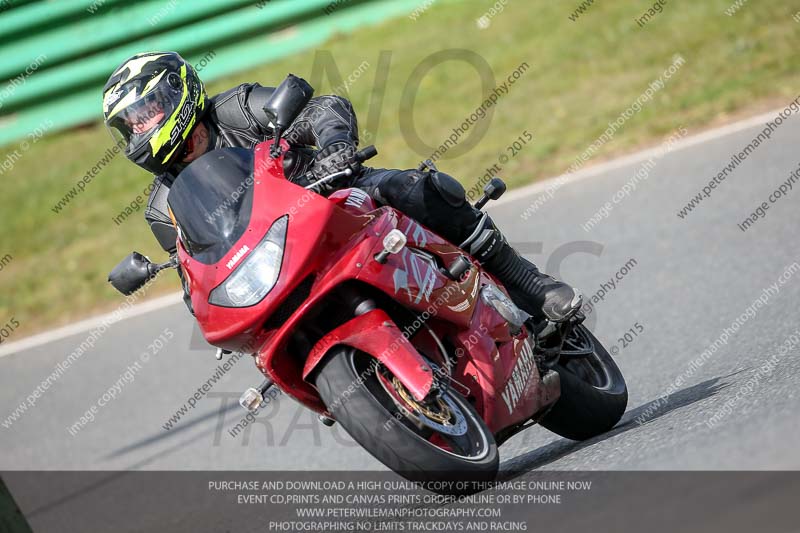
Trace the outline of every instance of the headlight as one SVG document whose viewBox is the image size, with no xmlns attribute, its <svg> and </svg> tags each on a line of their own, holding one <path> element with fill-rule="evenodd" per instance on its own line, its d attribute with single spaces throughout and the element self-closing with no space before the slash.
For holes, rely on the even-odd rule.
<svg viewBox="0 0 800 533">
<path fill-rule="evenodd" d="M 209 296 L 209 303 L 225 307 L 246 307 L 254 305 L 261 301 L 274 286 L 277 281 L 281 267 L 288 223 L 288 214 L 273 223 L 264 238 L 223 283 L 212 290 Z"/>
</svg>

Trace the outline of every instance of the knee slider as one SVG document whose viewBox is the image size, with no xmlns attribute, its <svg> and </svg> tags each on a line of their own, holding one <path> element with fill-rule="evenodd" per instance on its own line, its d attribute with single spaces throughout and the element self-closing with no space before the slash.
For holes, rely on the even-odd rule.
<svg viewBox="0 0 800 533">
<path fill-rule="evenodd" d="M 430 173 L 429 179 L 434 188 L 442 198 L 450 205 L 454 207 L 460 207 L 465 204 L 466 198 L 465 189 L 456 179 L 449 175 L 439 171 L 435 171 Z"/>
</svg>

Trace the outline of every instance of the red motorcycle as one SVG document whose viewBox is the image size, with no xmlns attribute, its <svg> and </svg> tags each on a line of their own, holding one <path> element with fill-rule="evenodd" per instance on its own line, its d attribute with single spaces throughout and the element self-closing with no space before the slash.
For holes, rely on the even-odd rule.
<svg viewBox="0 0 800 533">
<path fill-rule="evenodd" d="M 133 252 L 112 273 L 109 280 L 124 293 L 133 292 L 162 269 L 179 267 L 188 287 L 193 311 L 207 341 L 219 348 L 218 353 L 251 352 L 266 381 L 242 395 L 241 404 L 250 410 L 259 407 L 268 388 L 276 386 L 316 413 L 328 425 L 338 422 L 360 445 L 391 469 L 412 480 L 494 480 L 499 462 L 497 446 L 517 432 L 537 423 L 569 439 L 586 439 L 610 430 L 620 419 L 627 405 L 627 386 L 617 366 L 598 340 L 583 326 L 581 314 L 564 323 L 536 324 L 511 301 L 502 285 L 460 249 L 391 207 L 379 207 L 361 189 L 342 189 L 326 197 L 315 192 L 321 181 L 304 187 L 284 178 L 283 160 L 288 144 L 279 137 L 305 101 L 285 97 L 270 109 L 277 123 L 276 140 L 258 144 L 253 150 L 230 148 L 209 152 L 188 166 L 173 183 L 168 202 L 178 232 L 177 253 L 170 262 L 158 265 Z M 506 190 L 501 180 L 491 181 L 476 206 L 480 208 Z M 361 162 L 377 154 L 373 146 L 354 155 Z M 333 181 L 349 174 L 349 170 L 330 175 L 322 181 Z"/>
</svg>

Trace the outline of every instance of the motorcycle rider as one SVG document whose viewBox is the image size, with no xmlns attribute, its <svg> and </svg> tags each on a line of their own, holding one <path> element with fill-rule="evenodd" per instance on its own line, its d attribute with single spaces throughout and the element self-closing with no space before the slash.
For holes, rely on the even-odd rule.
<svg viewBox="0 0 800 533">
<path fill-rule="evenodd" d="M 337 95 L 313 97 L 284 135 L 292 148 L 285 154 L 284 171 L 290 180 L 307 174 L 313 182 L 350 166 L 354 175 L 337 183 L 333 188 L 356 187 L 363 190 L 380 204 L 394 207 L 466 251 L 502 282 L 517 305 L 538 319 L 547 318 L 555 322 L 567 320 L 581 307 L 582 297 L 568 285 L 542 273 L 513 249 L 491 219 L 468 203 L 463 186 L 451 176 L 429 168 L 410 170 L 364 168 L 351 160 L 358 144 L 357 120 L 350 102 Z M 125 143 L 125 157 L 156 176 L 144 215 L 154 234 L 165 250 L 173 254 L 176 248 L 176 231 L 168 213 L 167 198 L 170 187 L 179 172 L 189 163 L 210 150 L 227 147 L 251 147 L 273 137 L 273 127 L 263 108 L 274 89 L 254 83 L 239 85 L 209 99 L 194 68 L 175 52 L 150 52 L 137 54 L 123 62 L 111 75 L 103 90 L 103 107 L 105 123 L 116 139 Z"/>
</svg>

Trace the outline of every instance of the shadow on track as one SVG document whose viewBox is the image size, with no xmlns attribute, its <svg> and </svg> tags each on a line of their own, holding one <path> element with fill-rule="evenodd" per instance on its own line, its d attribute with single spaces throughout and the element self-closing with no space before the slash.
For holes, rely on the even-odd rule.
<svg viewBox="0 0 800 533">
<path fill-rule="evenodd" d="M 115 450 L 106 455 L 104 459 L 112 459 L 129 453 L 158 442 L 162 440 L 171 438 L 178 434 L 206 421 L 215 418 L 224 417 L 227 413 L 236 411 L 242 409 L 236 402 L 229 405 L 224 405 L 220 408 L 199 416 L 185 419 L 180 425 L 177 425 L 168 431 L 163 431 L 137 441 Z M 203 432 L 203 434 L 218 430 L 215 427 L 213 430 Z"/>
<path fill-rule="evenodd" d="M 721 390 L 729 385 L 725 383 L 720 383 L 721 377 L 717 377 L 705 381 L 640 406 L 626 413 L 620 423 L 610 431 L 588 440 L 579 442 L 563 439 L 554 442 L 526 453 L 502 464 L 498 479 L 503 480 L 511 479 L 554 462 L 570 454 L 594 445 L 615 436 L 645 425 L 673 411 L 711 397 Z M 636 421 L 638 416 L 647 415 L 645 422 L 641 424 Z M 651 406 L 661 404 L 657 409 L 653 410 Z"/>
</svg>

